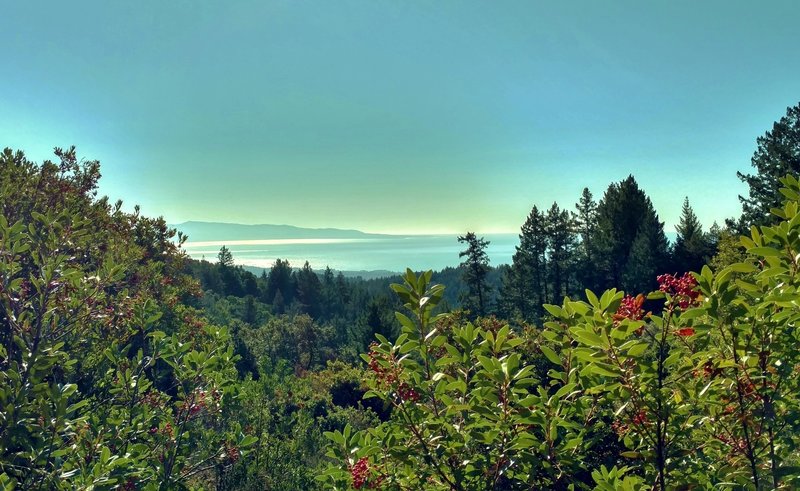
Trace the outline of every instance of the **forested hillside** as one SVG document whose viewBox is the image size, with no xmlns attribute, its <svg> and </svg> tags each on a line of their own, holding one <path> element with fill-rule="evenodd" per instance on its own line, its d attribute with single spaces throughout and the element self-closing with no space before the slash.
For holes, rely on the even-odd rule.
<svg viewBox="0 0 800 491">
<path fill-rule="evenodd" d="M 757 140 L 753 175 L 739 174 L 749 188 L 742 216 L 705 231 L 686 198 L 674 243 L 668 243 L 658 212 L 633 175 L 612 183 L 597 199 L 586 188 L 573 204 L 534 205 L 520 230 L 519 243 L 511 265 L 489 265 L 484 239 L 469 231 L 459 238 L 464 252 L 440 272 L 407 271 L 403 276 L 366 280 L 279 260 L 260 276 L 243 269 L 225 246 L 213 262 L 190 260 L 180 248 L 185 239 L 159 219 L 145 217 L 97 195 L 100 163 L 79 160 L 74 149 L 55 151 L 55 162 L 31 163 L 21 151 L 5 150 L 0 156 L 0 489 L 181 489 L 256 490 L 371 489 L 401 490 L 628 489 L 795 489 L 800 487 L 799 322 L 800 192 L 800 104 Z"/>
</svg>

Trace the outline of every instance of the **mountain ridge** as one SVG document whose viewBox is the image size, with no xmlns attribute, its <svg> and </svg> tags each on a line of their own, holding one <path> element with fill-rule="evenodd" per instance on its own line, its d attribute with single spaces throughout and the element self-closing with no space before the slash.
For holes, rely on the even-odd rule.
<svg viewBox="0 0 800 491">
<path fill-rule="evenodd" d="M 353 229 L 323 228 L 309 228 L 290 225 L 268 224 L 243 224 L 223 222 L 188 221 L 180 223 L 167 225 L 188 236 L 188 240 L 193 242 L 210 241 L 239 240 L 297 239 L 313 239 L 386 238 L 399 237 L 395 235 L 369 233 Z"/>
</svg>

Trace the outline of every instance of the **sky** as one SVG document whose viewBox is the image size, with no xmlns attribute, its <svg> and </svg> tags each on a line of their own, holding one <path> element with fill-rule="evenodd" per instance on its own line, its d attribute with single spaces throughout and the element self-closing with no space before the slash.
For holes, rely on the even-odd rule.
<svg viewBox="0 0 800 491">
<path fill-rule="evenodd" d="M 218 2 L 173 0 L 128 2 L 3 2 L 0 35 L 0 145 L 22 150 L 36 162 L 52 156 L 52 147 L 76 145 L 79 157 L 101 160 L 101 193 L 173 223 L 194 220 L 347 228 L 387 233 L 517 232 L 533 205 L 548 208 L 554 201 L 571 210 L 585 186 L 600 200 L 608 185 L 633 174 L 653 202 L 668 232 L 674 229 L 686 196 L 704 225 L 741 213 L 737 195 L 747 193 L 735 172 L 749 172 L 756 139 L 800 100 L 800 52 L 796 44 L 800 1 L 562 1 L 254 1 Z"/>
</svg>

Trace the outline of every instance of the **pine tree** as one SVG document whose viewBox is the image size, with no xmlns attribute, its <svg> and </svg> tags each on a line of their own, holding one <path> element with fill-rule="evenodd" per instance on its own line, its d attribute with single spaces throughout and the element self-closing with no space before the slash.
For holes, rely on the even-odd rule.
<svg viewBox="0 0 800 491">
<path fill-rule="evenodd" d="M 703 265 L 707 263 L 712 252 L 710 237 L 703 232 L 701 225 L 690 205 L 687 197 L 684 201 L 680 220 L 676 228 L 678 234 L 673 251 L 673 268 L 675 272 L 700 271 Z"/>
<path fill-rule="evenodd" d="M 220 250 L 218 254 L 218 262 L 217 264 L 223 267 L 232 267 L 234 264 L 233 256 L 229 249 L 223 245 Z"/>
<path fill-rule="evenodd" d="M 663 230 L 663 222 L 659 221 L 651 201 L 641 189 L 632 175 L 620 182 L 611 184 L 598 205 L 597 212 L 598 222 L 597 245 L 598 256 L 595 262 L 600 273 L 601 288 L 621 287 L 627 291 L 643 288 L 634 277 L 637 274 L 655 274 L 663 271 L 668 264 L 668 243 Z M 655 286 L 655 275 L 645 279 L 647 285 Z M 637 250 L 632 249 L 638 237 L 639 243 Z"/>
<path fill-rule="evenodd" d="M 488 287 L 486 283 L 486 278 L 489 268 L 488 266 L 489 260 L 486 250 L 490 242 L 478 237 L 472 232 L 468 232 L 465 236 L 458 236 L 458 242 L 467 244 L 467 249 L 459 253 L 459 257 L 466 257 L 461 265 L 464 269 L 464 280 L 470 290 L 466 300 L 467 307 L 475 312 L 478 316 L 482 316 L 486 314 L 486 306 L 488 295 Z"/>
<path fill-rule="evenodd" d="M 268 303 L 274 303 L 277 293 L 281 292 L 281 305 L 290 305 L 294 299 L 295 295 L 295 286 L 292 274 L 292 269 L 288 260 L 283 260 L 278 258 L 273 265 L 268 276 L 266 292 L 266 298 Z"/>
<path fill-rule="evenodd" d="M 781 185 L 778 179 L 788 174 L 800 174 L 800 102 L 796 106 L 787 108 L 786 115 L 774 124 L 772 129 L 757 139 L 757 148 L 751 160 L 751 164 L 756 169 L 756 174 L 745 174 L 737 172 L 738 178 L 749 186 L 749 197 L 739 196 L 744 212 L 736 225 L 740 233 L 744 233 L 752 224 L 766 224 L 776 219 L 770 215 L 770 209 L 779 206 L 783 198 L 779 191 Z"/>
<path fill-rule="evenodd" d="M 314 319 L 318 318 L 320 311 L 322 285 L 318 277 L 311 267 L 307 260 L 302 269 L 297 273 L 296 282 L 297 294 L 296 298 L 300 305 L 301 311 L 307 314 Z"/>
<path fill-rule="evenodd" d="M 512 264 L 504 280 L 502 303 L 506 312 L 514 316 L 518 315 L 522 320 L 530 322 L 538 322 L 542 313 L 542 306 L 547 300 L 547 254 L 548 242 L 546 222 L 546 215 L 539 211 L 538 207 L 534 206 L 523 225 L 519 236 L 520 242 L 512 259 Z"/>
<path fill-rule="evenodd" d="M 667 265 L 668 253 L 668 245 L 666 237 L 663 231 L 663 223 L 659 222 L 657 216 L 653 213 L 647 213 L 642 217 L 642 221 L 631 245 L 627 259 L 622 270 L 621 286 L 626 291 L 632 294 L 646 292 L 653 288 L 657 276 L 662 273 Z"/>
<path fill-rule="evenodd" d="M 594 291 L 600 289 L 595 261 L 597 254 L 596 248 L 597 234 L 597 204 L 588 188 L 584 188 L 579 201 L 575 205 L 576 210 L 575 225 L 580 241 L 576 251 L 576 277 L 581 289 L 588 288 Z"/>
<path fill-rule="evenodd" d="M 546 300 L 550 303 L 560 303 L 565 295 L 569 294 L 570 290 L 571 278 L 575 276 L 573 267 L 575 242 L 574 225 L 571 215 L 567 210 L 561 210 L 555 201 L 546 215 L 546 229 L 549 249 L 548 254 L 549 259 L 548 278 L 551 288 L 551 296 Z"/>
</svg>

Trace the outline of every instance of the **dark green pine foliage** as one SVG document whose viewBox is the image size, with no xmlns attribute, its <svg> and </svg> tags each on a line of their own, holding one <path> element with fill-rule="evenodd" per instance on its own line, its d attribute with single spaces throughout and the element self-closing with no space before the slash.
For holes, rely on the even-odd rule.
<svg viewBox="0 0 800 491">
<path fill-rule="evenodd" d="M 220 250 L 218 254 L 218 265 L 225 267 L 232 267 L 234 264 L 233 256 L 229 249 L 223 245 Z"/>
<path fill-rule="evenodd" d="M 620 182 L 611 184 L 599 204 L 597 210 L 598 223 L 597 248 L 599 257 L 596 263 L 599 271 L 602 288 L 610 288 L 616 285 L 631 293 L 646 291 L 655 285 L 655 277 L 668 267 L 668 244 L 663 228 L 663 223 L 659 221 L 651 201 L 639 187 L 632 175 Z"/>
<path fill-rule="evenodd" d="M 240 296 L 244 295 L 244 289 L 239 277 L 240 275 L 234 265 L 234 260 L 232 254 L 228 248 L 223 245 L 218 254 L 218 259 L 219 277 L 225 293 L 229 295 Z"/>
<path fill-rule="evenodd" d="M 320 313 L 322 290 L 322 285 L 318 277 L 311 267 L 307 260 L 303 267 L 296 275 L 296 282 L 297 294 L 296 299 L 299 305 L 301 312 L 308 314 L 311 318 L 316 319 Z"/>
<path fill-rule="evenodd" d="M 583 287 L 596 291 L 600 289 L 600 284 L 595 263 L 598 257 L 597 250 L 597 204 L 588 188 L 584 188 L 579 201 L 575 205 L 576 210 L 575 225 L 580 241 L 576 248 L 576 275 L 578 283 Z"/>
<path fill-rule="evenodd" d="M 546 216 L 546 228 L 548 242 L 548 281 L 551 286 L 548 303 L 562 303 L 563 297 L 573 292 L 575 288 L 574 271 L 576 236 L 574 230 L 575 221 L 569 211 L 561 208 L 554 202 Z"/>
<path fill-rule="evenodd" d="M 486 278 L 489 270 L 489 260 L 486 249 L 490 242 L 478 237 L 472 232 L 468 232 L 465 236 L 458 236 L 458 242 L 467 244 L 467 249 L 459 253 L 459 257 L 467 258 L 460 264 L 464 269 L 464 280 L 468 287 L 468 291 L 463 306 L 479 316 L 484 316 L 487 312 L 487 301 L 489 294 Z"/>
<path fill-rule="evenodd" d="M 739 196 L 743 209 L 743 213 L 737 224 L 729 222 L 729 226 L 735 225 L 740 233 L 745 233 L 753 224 L 767 224 L 777 219 L 770 215 L 770 210 L 780 205 L 782 200 L 779 178 L 789 174 L 797 175 L 800 171 L 800 102 L 796 106 L 787 108 L 787 114 L 774 124 L 772 129 L 757 139 L 757 148 L 751 160 L 751 164 L 757 171 L 753 174 L 736 173 L 740 180 L 749 186 L 749 197 Z"/>
<path fill-rule="evenodd" d="M 273 305 L 273 313 L 280 314 L 285 312 L 287 306 L 291 305 L 295 297 L 295 283 L 291 267 L 288 260 L 283 260 L 278 258 L 272 266 L 267 279 L 266 286 L 263 297 L 264 302 Z"/>
<path fill-rule="evenodd" d="M 521 228 L 520 241 L 512 260 L 512 264 L 504 280 L 502 302 L 505 311 L 511 317 L 518 317 L 527 322 L 538 322 L 542 314 L 542 305 L 547 302 L 547 256 L 548 240 L 545 213 L 539 211 L 538 207 L 534 206 Z"/>
<path fill-rule="evenodd" d="M 700 271 L 703 265 L 707 263 L 713 253 L 713 247 L 711 237 L 703 231 L 701 225 L 689 203 L 688 198 L 684 199 L 680 221 L 676 228 L 678 235 L 673 250 L 673 270 L 678 273 L 690 271 Z"/>
</svg>

